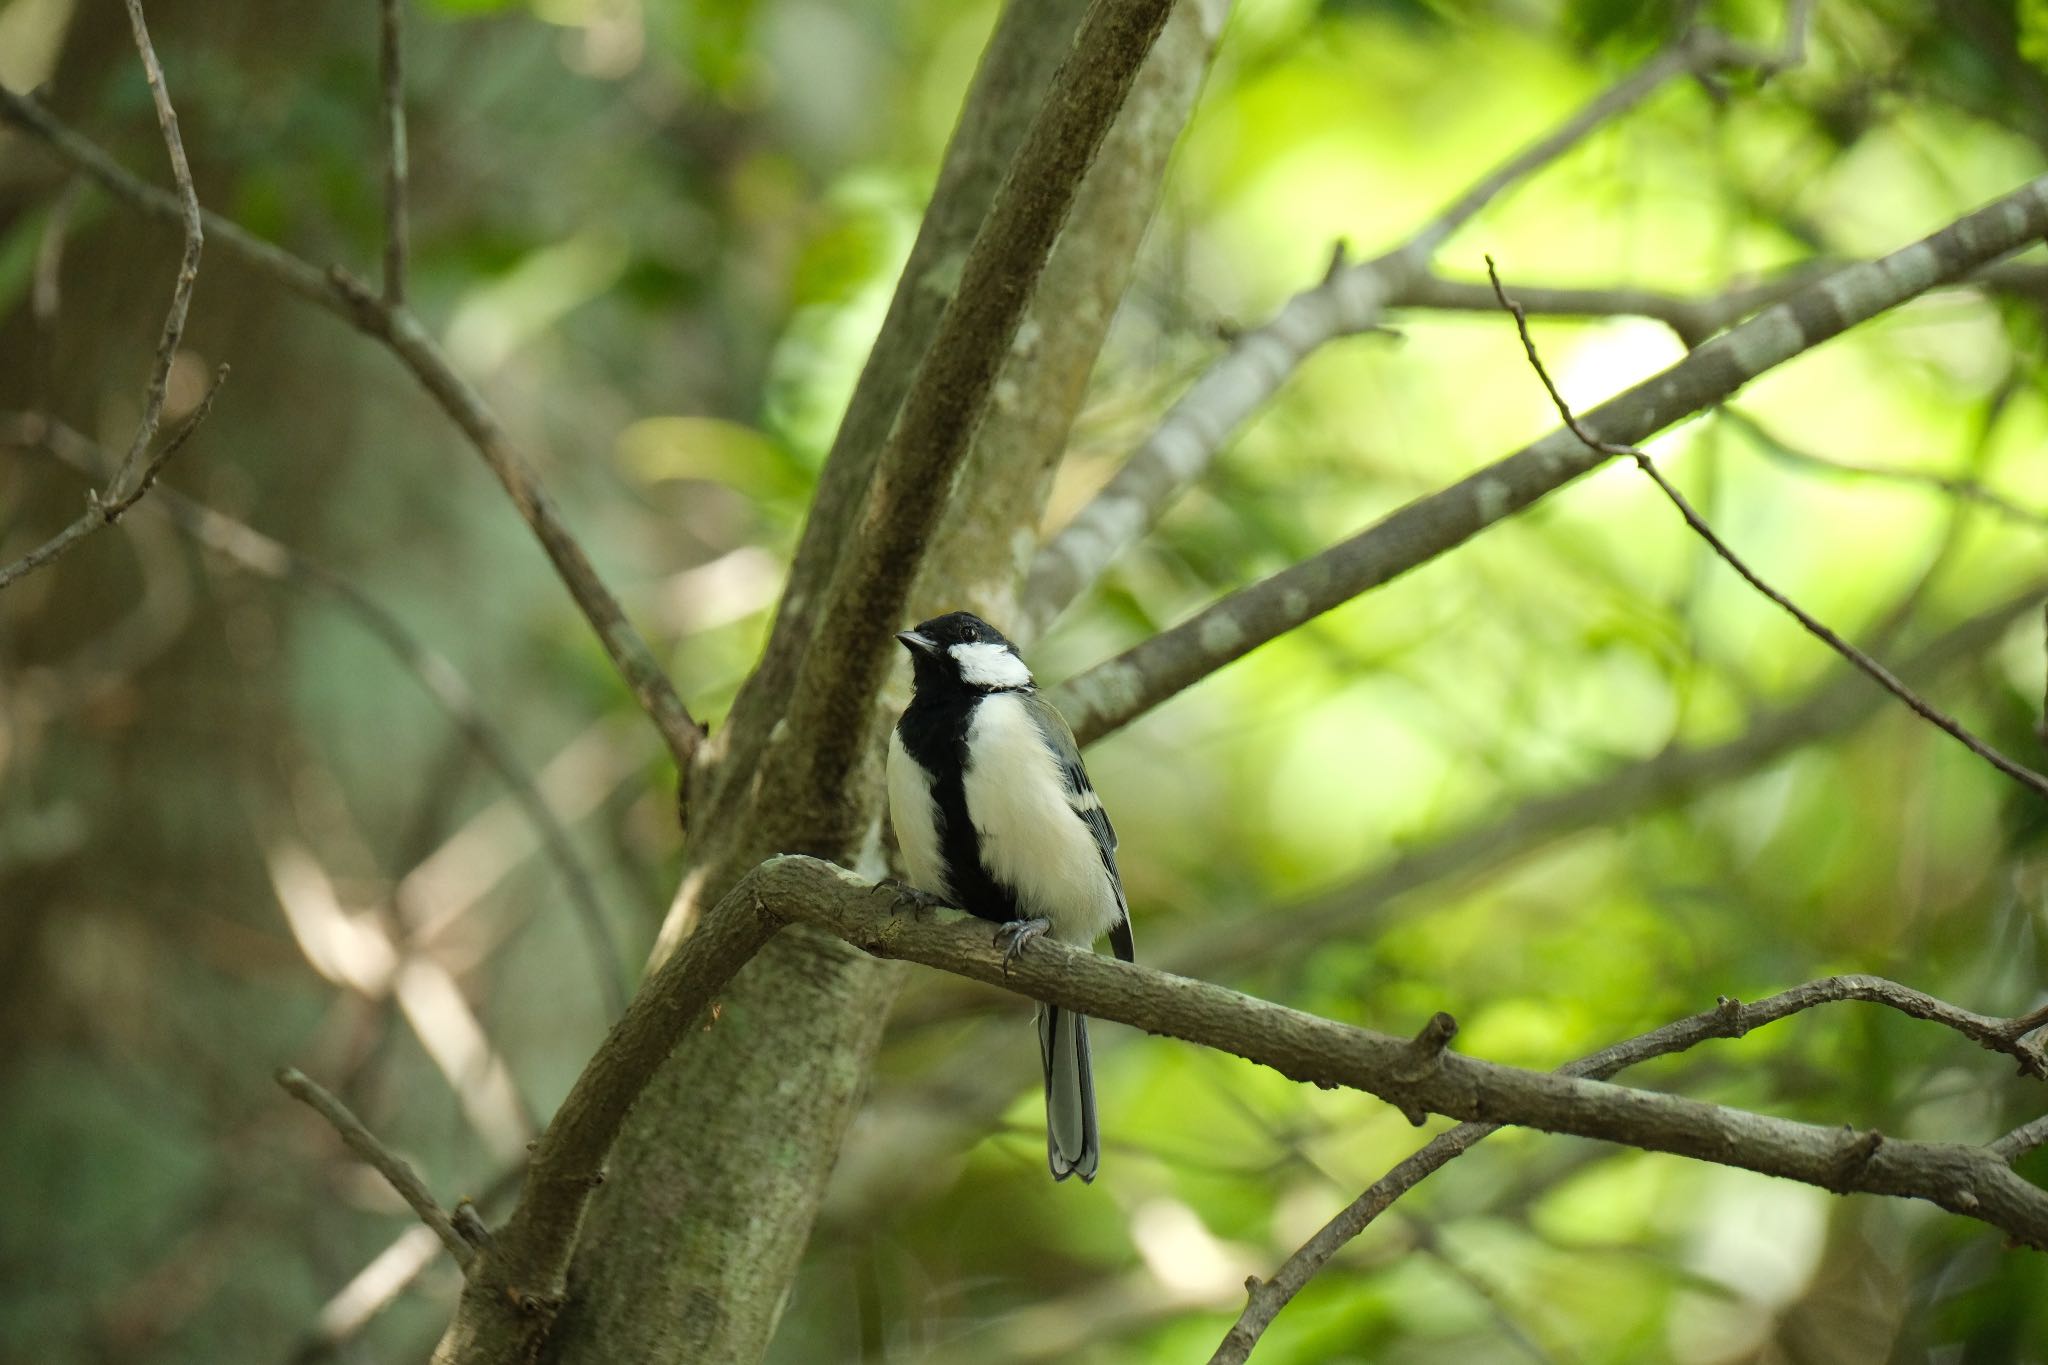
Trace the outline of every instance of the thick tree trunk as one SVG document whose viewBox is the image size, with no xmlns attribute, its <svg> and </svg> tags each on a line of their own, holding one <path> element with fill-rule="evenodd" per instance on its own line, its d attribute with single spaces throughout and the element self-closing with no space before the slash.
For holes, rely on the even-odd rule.
<svg viewBox="0 0 2048 1365">
<path fill-rule="evenodd" d="M 635 1109 L 587 1218 L 562 1312 L 549 1336 L 548 1358 L 568 1362 L 753 1360 L 765 1351 L 875 1051 L 900 971 L 803 927 L 782 932 L 735 980 L 710 1025 L 674 1056 Z M 801 850 L 878 867 L 880 795 L 872 765 L 848 791 L 781 794 L 772 772 L 805 738 L 778 729 L 800 645 L 897 407 L 948 297 L 948 288 L 1085 7 L 1079 0 L 1036 0 L 1007 8 L 968 98 L 931 210 L 828 466 L 768 658 L 692 777 L 692 861 L 662 939 L 667 952 L 747 869 L 772 852 Z M 1181 6 L 1162 35 L 1087 179 L 1015 344 L 915 593 L 918 608 L 963 602 L 1003 618 L 1032 548 L 1050 477 L 1154 205 L 1168 154 L 1194 100 L 1220 22 L 1223 0 Z M 820 831 L 866 830 L 860 848 Z"/>
</svg>

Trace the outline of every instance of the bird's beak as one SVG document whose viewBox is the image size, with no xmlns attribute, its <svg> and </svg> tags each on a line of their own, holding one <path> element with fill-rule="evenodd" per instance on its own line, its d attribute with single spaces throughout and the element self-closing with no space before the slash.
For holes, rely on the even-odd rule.
<svg viewBox="0 0 2048 1365">
<path fill-rule="evenodd" d="M 908 649 L 928 655 L 937 654 L 937 645 L 935 641 L 914 631 L 904 631 L 896 634 L 895 638 Z"/>
</svg>

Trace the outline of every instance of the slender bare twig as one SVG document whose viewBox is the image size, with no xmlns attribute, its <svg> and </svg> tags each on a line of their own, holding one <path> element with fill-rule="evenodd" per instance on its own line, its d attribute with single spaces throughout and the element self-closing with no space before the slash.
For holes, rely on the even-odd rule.
<svg viewBox="0 0 2048 1365">
<path fill-rule="evenodd" d="M 151 486 L 164 464 L 204 418 L 226 370 L 225 365 L 189 421 L 153 456 L 149 453 L 161 422 L 171 370 L 184 330 L 204 242 L 200 208 L 164 75 L 150 39 L 139 0 L 125 0 L 131 31 L 145 74 L 176 185 L 175 212 L 183 234 L 182 256 L 144 397 L 143 412 L 126 451 L 105 490 L 89 494 L 87 510 L 55 536 L 19 560 L 0 566 L 0 589 L 49 564 L 93 532 L 115 523 Z"/>
<path fill-rule="evenodd" d="M 1583 426 L 1552 382 L 1528 329 L 1526 315 L 1503 289 L 1492 258 L 1487 256 L 1488 272 L 1503 308 L 1513 315 L 1526 355 L 1569 431 L 1589 449 L 1605 455 L 1630 457 L 1676 507 L 1690 527 L 1753 588 L 1796 619 L 1801 626 L 1883 687 L 1924 719 L 1953 738 L 1997 770 L 2044 798 L 2048 798 L 2048 778 L 2009 758 L 1913 691 L 1885 666 L 1831 629 L 1767 583 L 1719 536 L 1641 448 L 1630 444 L 1604 441 Z"/>
<path fill-rule="evenodd" d="M 483 710 L 475 694 L 451 660 L 411 631 L 400 618 L 345 576 L 240 521 L 165 487 L 150 502 L 182 533 L 258 577 L 327 596 L 354 615 L 415 679 L 506 787 L 561 879 L 596 966 L 600 995 L 610 1020 L 623 1013 L 627 996 L 625 959 L 596 890 L 596 881 L 563 824 L 517 756 L 515 748 Z M 99 478 L 108 464 L 105 452 L 86 435 L 43 415 L 0 412 L 0 443 L 39 448 L 87 478 Z"/>
<path fill-rule="evenodd" d="M 1573 318 L 1644 317 L 1665 324 L 1689 349 L 1743 317 L 1784 298 L 1836 267 L 1810 261 L 1760 281 L 1730 285 L 1715 293 L 1692 295 L 1625 286 L 1599 288 L 1518 286 L 1517 296 L 1530 314 Z M 1495 312 L 1499 308 L 1487 283 L 1452 279 L 1426 271 L 1409 281 L 1389 299 L 1388 307 L 1461 312 Z"/>
<path fill-rule="evenodd" d="M 1296 295 L 1266 324 L 1238 335 L 1229 349 L 1187 390 L 1099 493 L 1038 551 L 1020 599 L 1019 631 L 1027 638 L 1042 632 L 1123 550 L 1142 536 L 1182 491 L 1199 479 L 1233 433 L 1270 399 L 1312 352 L 1335 339 L 1376 329 L 1386 308 L 1422 277 L 1441 244 L 1508 188 L 1545 167 L 1677 76 L 1756 59 L 1712 29 L 1693 29 L 1599 95 L 1547 134 L 1514 154 L 1447 204 L 1395 248 L 1370 261 L 1345 266 L 1341 247 L 1319 284 Z"/>
<path fill-rule="evenodd" d="M 383 301 L 395 307 L 405 303 L 408 256 L 407 188 L 408 156 L 403 67 L 402 0 L 379 0 L 381 110 L 386 154 Z"/>
<path fill-rule="evenodd" d="M 446 355 L 407 308 L 394 306 L 345 271 L 321 269 L 216 215 L 201 214 L 206 230 L 219 246 L 295 294 L 334 313 L 387 346 L 465 436 L 508 493 L 615 667 L 684 770 L 704 736 L 648 647 L 597 573 L 525 456 L 511 440 L 479 393 L 457 373 Z M 58 159 L 86 173 L 121 201 L 152 216 L 176 220 L 182 215 L 178 200 L 133 176 L 93 143 L 62 123 L 36 100 L 0 87 L 0 120 L 39 139 Z"/>
<path fill-rule="evenodd" d="M 196 280 L 203 243 L 201 216 L 187 159 L 161 66 L 149 38 L 139 0 L 125 0 L 133 38 L 140 56 L 176 184 L 183 241 L 183 252 L 171 302 L 164 321 L 141 420 L 108 492 L 118 495 L 143 483 L 137 473 L 156 433 L 164 405 L 172 363 L 183 334 L 192 290 Z"/>
<path fill-rule="evenodd" d="M 1448 551 L 1603 463 L 1607 457 L 1563 428 L 1435 493 L 1417 499 L 1323 553 L 1244 588 L 1060 686 L 1055 698 L 1083 742 L 1099 738 L 1265 642 Z M 2048 232 L 2048 177 L 2041 177 L 1883 258 L 1844 267 L 1702 345 L 1676 364 L 1615 396 L 1584 416 L 1580 425 L 1612 443 L 1642 440 L 1693 413 L 1713 406 L 1769 370 L 1868 319 L 2014 251 Z"/>
<path fill-rule="evenodd" d="M 431 1228 L 458 1264 L 467 1272 L 476 1254 L 476 1248 L 462 1236 L 409 1163 L 385 1146 L 343 1103 L 296 1068 L 286 1067 L 277 1072 L 275 1079 L 284 1090 L 316 1111 L 332 1125 L 353 1153 L 380 1173 L 427 1227 Z"/>
<path fill-rule="evenodd" d="M 1608 1047 L 1560 1067 L 1557 1074 L 1604 1080 L 1642 1061 L 1681 1052 L 1714 1038 L 1740 1039 L 1756 1029 L 1822 1005 L 1844 1002 L 1872 1002 L 1947 1027 L 1987 1049 L 2017 1058 L 2023 1071 L 2038 1078 L 2048 1076 L 2048 1053 L 2019 1041 L 2015 1031 L 2021 1020 L 1999 1020 L 1962 1009 L 1895 982 L 1858 974 L 1819 979 L 1749 1004 L 1723 997 L 1715 1007 Z M 1329 1261 L 1405 1193 L 1501 1127 L 1500 1123 L 1464 1122 L 1440 1134 L 1369 1187 L 1290 1255 L 1270 1279 L 1248 1282 L 1248 1302 L 1211 1357 L 1210 1365 L 1241 1365 L 1274 1318 Z M 2048 1141 L 2048 1117 L 1988 1144 L 1987 1151 L 2008 1165 L 2027 1145 Z"/>
</svg>

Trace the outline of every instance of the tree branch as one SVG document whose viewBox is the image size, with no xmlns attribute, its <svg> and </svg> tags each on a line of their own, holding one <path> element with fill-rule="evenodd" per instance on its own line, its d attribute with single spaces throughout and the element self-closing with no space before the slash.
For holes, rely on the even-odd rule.
<svg viewBox="0 0 2048 1365">
<path fill-rule="evenodd" d="M 1428 905 L 1403 899 L 1441 884 L 1464 885 L 1581 830 L 1602 829 L 1711 787 L 1752 773 L 1797 749 L 1846 734 L 1876 711 L 1883 698 L 1854 668 L 1837 668 L 1803 696 L 1762 712 L 1739 735 L 1710 744 L 1669 747 L 1560 790 L 1530 794 L 1506 809 L 1482 812 L 1439 838 L 1407 848 L 1343 884 L 1278 909 L 1243 907 L 1188 929 L 1148 937 L 1147 961 L 1169 971 L 1203 978 L 1283 968 L 1340 935 L 1353 941 L 1420 912 Z M 1906 658 L 1898 672 L 1923 684 L 1959 660 L 1980 657 L 2020 618 L 2037 612 L 2048 583 L 2035 582 L 1922 645 Z M 956 990 L 928 991 L 902 1003 L 890 1017 L 891 1031 L 915 1030 L 986 1012 L 994 996 L 980 988 L 960 982 Z"/>
<path fill-rule="evenodd" d="M 1049 255 L 1083 179 L 1172 7 L 1172 0 L 1093 0 L 967 255 L 960 279 L 879 456 L 860 516 L 801 666 L 789 714 L 791 730 L 809 740 L 789 772 L 797 789 L 837 791 L 872 748 L 876 714 L 873 702 L 894 651 L 888 623 L 899 621 L 928 543 L 947 507 L 950 490 Z M 855 802 L 828 818 L 851 821 L 861 817 Z"/>
<path fill-rule="evenodd" d="M 258 577 L 326 595 L 355 616 L 410 674 L 505 785 L 561 879 L 592 954 L 607 1018 L 616 1019 L 628 1003 L 624 956 L 597 895 L 595 880 L 562 824 L 517 756 L 514 746 L 485 714 L 474 693 L 452 661 L 417 636 L 396 615 L 341 574 L 237 520 L 164 487 L 152 501 L 181 533 Z M 82 432 L 40 414 L 0 412 L 0 443 L 39 448 L 87 478 L 99 478 L 110 463 L 102 449 Z"/>
<path fill-rule="evenodd" d="M 2026 1245 L 2048 1250 L 2048 1194 L 2016 1175 L 2000 1152 L 1988 1147 L 1891 1139 L 1872 1131 L 1818 1126 L 1559 1073 L 1541 1073 L 1471 1059 L 1443 1049 L 1456 1025 L 1443 1015 L 1410 1040 L 1318 1018 L 1230 990 L 1045 941 L 1009 964 L 981 921 L 894 912 L 895 894 L 818 859 L 783 855 L 752 870 L 698 932 L 719 936 L 702 950 L 671 955 L 591 1061 L 536 1147 L 519 1208 L 477 1265 L 464 1296 L 481 1300 L 462 1340 L 442 1343 L 443 1358 L 539 1340 L 560 1305 L 570 1244 L 625 1114 L 676 1041 L 701 1021 L 732 975 L 784 923 L 812 924 L 879 958 L 917 962 L 1097 1017 L 1229 1052 L 1310 1084 L 1359 1088 L 1412 1114 L 1435 1113 L 1483 1124 L 1509 1123 L 1680 1155 L 1800 1181 L 1839 1193 L 1864 1192 L 1922 1199 L 1999 1228 Z M 1876 977 L 1842 977 L 1809 984 L 1751 1007 L 1733 1002 L 1644 1036 L 1666 1052 L 1742 1032 L 1829 999 L 1866 999 L 1945 1026 L 2040 1073 L 2048 1058 L 2023 1036 L 2030 1019 L 1992 1020 Z M 1649 1044 L 1638 1039 L 1587 1059 L 1588 1068 L 1624 1065 Z"/>
<path fill-rule="evenodd" d="M 1562 427 L 1526 448 L 1407 505 L 1338 546 L 1224 598 L 1184 622 L 1085 672 L 1060 687 L 1055 698 L 1084 743 L 1109 733 L 1217 669 L 1319 614 L 1434 558 L 1603 463 L 1607 457 Z M 1696 349 L 1674 365 L 1598 406 L 1580 420 L 1587 430 L 1611 445 L 1640 441 L 1692 413 L 1719 403 L 1762 374 L 1865 320 L 1996 259 L 2048 232 L 2048 177 L 2042 177 L 1890 256 L 1838 270 Z"/>
<path fill-rule="evenodd" d="M 2015 1032 L 2016 1021 L 1980 1016 L 1891 981 L 1864 975 L 1843 975 L 1811 982 L 1747 1005 L 1723 996 L 1713 1008 L 1637 1036 L 1561 1066 L 1555 1074 L 1604 1080 L 1642 1061 L 1687 1050 L 1713 1038 L 1739 1038 L 1760 1027 L 1825 1004 L 1856 1001 L 1879 1004 L 1913 1017 L 1943 1024 L 1986 1049 L 2016 1058 L 2024 1075 L 2048 1078 L 2048 1057 L 2039 1046 L 2022 1043 Z M 1210 1365 L 1241 1365 L 1274 1318 L 1333 1257 L 1405 1193 L 1504 1125 L 1499 1123 L 1465 1122 L 1437 1136 L 1374 1183 L 1293 1253 L 1270 1279 L 1247 1281 L 1248 1302 L 1211 1357 Z M 2042 1119 L 1988 1145 L 1985 1150 L 2008 1166 L 2026 1143 L 2048 1141 L 2048 1119 Z M 1862 1138 L 1873 1154 L 1884 1141 L 1873 1130 Z"/>
<path fill-rule="evenodd" d="M 1689 527 L 1758 592 L 1792 616 L 1799 624 L 1923 718 L 1999 771 L 2040 796 L 2048 799 L 2048 779 L 2004 755 L 1944 712 L 1924 700 L 1881 663 L 1853 645 L 1765 581 L 1714 531 L 1643 450 L 1633 445 L 1602 440 L 1591 433 L 1575 415 L 1553 383 L 1528 331 L 1526 316 L 1504 291 L 1490 255 L 1487 259 L 1488 272 L 1501 306 L 1512 314 L 1527 357 L 1566 426 L 1589 451 L 1602 456 L 1626 456 L 1632 459 L 1682 514 Z"/>
<path fill-rule="evenodd" d="M 1321 283 L 1291 298 L 1267 324 L 1245 333 L 1189 388 L 1101 491 L 1037 552 L 1023 594 L 1019 629 L 1025 638 L 1040 633 L 1128 546 L 1140 538 L 1182 491 L 1199 479 L 1231 436 L 1272 397 L 1310 354 L 1331 340 L 1377 328 L 1384 311 L 1424 274 L 1438 246 L 1502 192 L 1547 165 L 1678 75 L 1701 73 L 1754 58 L 1713 30 L 1696 28 L 1634 70 L 1550 132 L 1502 163 L 1433 216 L 1401 245 L 1369 262 L 1346 266 L 1341 245 Z"/>
<path fill-rule="evenodd" d="M 104 491 L 89 494 L 87 510 L 54 537 L 19 560 L 0 566 L 0 589 L 54 561 L 88 535 L 115 522 L 150 489 L 164 465 L 204 419 L 227 372 L 225 365 L 191 416 L 154 456 L 148 455 L 161 421 L 172 365 L 183 334 L 204 242 L 201 214 L 165 78 L 150 39 L 139 0 L 125 0 L 132 36 L 142 64 L 178 192 L 170 204 L 183 234 L 183 249 L 170 303 L 162 325 L 152 370 L 145 388 L 143 412 L 127 450 Z"/>
<path fill-rule="evenodd" d="M 579 1077 L 534 1147 L 517 1206 L 471 1275 L 463 1306 L 436 1354 L 436 1360 L 526 1358 L 504 1354 L 507 1346 L 525 1350 L 543 1340 L 564 1300 L 568 1267 L 591 1195 L 604 1181 L 604 1164 L 633 1105 L 679 1041 L 703 1021 L 716 996 L 782 925 L 765 911 L 768 869 L 757 869 L 742 879 L 693 933 L 689 951 L 671 953 L 647 981 Z"/>
<path fill-rule="evenodd" d="M 894 902 L 841 868 L 789 855 L 762 864 L 743 884 L 760 919 L 810 922 L 879 958 L 918 962 L 1093 1016 L 1232 1053 L 1308 1083 L 1364 1090 L 1402 1108 L 1480 1122 L 1509 1123 L 1681 1155 L 1798 1180 L 1840 1193 L 1858 1191 L 1924 1199 L 2000 1228 L 2029 1246 L 2048 1250 L 2048 1193 L 2017 1177 L 1999 1156 L 1982 1146 L 1908 1141 L 1785 1120 L 1679 1097 L 1489 1063 L 1438 1049 L 1449 1029 L 1437 1024 L 1410 1040 L 1322 1019 L 1213 985 L 1106 958 L 1062 944 L 1039 951 L 1038 943 L 1008 966 L 984 923 L 890 913 Z M 1833 999 L 1868 1000 L 1937 1022 L 2038 1071 L 2046 1060 L 2040 1047 L 2015 1037 L 2026 1019 L 1995 1021 L 1875 977 L 1843 977 L 1809 984 L 1748 1008 L 1732 1002 L 1649 1035 L 1672 1052 Z M 671 1012 L 694 1016 L 716 984 L 703 994 L 669 1002 Z M 1592 1058 L 1600 1066 L 1628 1056 L 1626 1043 Z"/>
<path fill-rule="evenodd" d="M 286 1092 L 315 1110 L 333 1126 L 350 1150 L 379 1173 L 441 1241 L 457 1263 L 468 1274 L 476 1255 L 476 1248 L 464 1238 L 410 1165 L 376 1138 L 342 1102 L 298 1070 L 287 1066 L 276 1073 L 275 1080 Z"/>
<path fill-rule="evenodd" d="M 1713 294 L 1685 294 L 1627 286 L 1594 288 L 1517 285 L 1517 299 L 1530 315 L 1574 318 L 1643 317 L 1665 324 L 1689 350 L 1745 316 L 1787 297 L 1840 267 L 1838 263 L 1811 260 L 1755 282 L 1731 285 Z M 1387 307 L 1460 312 L 1495 312 L 1500 307 L 1488 282 L 1450 279 L 1424 271 L 1391 296 Z M 2006 261 L 1973 272 L 1949 287 L 2037 300 L 2048 290 L 2048 266 Z"/>
<path fill-rule="evenodd" d="M 392 305 L 342 270 L 325 271 L 213 214 L 200 215 L 215 244 L 296 295 L 331 312 L 386 345 L 477 450 L 532 531 L 616 669 L 662 737 L 679 768 L 686 770 L 703 734 L 646 645 L 596 571 L 523 454 L 515 447 L 477 391 L 458 372 L 408 308 Z M 32 98 L 0 88 L 0 120 L 34 136 L 62 161 L 87 174 L 123 203 L 158 218 L 178 218 L 179 201 L 131 175 L 98 147 L 60 122 Z"/>
</svg>

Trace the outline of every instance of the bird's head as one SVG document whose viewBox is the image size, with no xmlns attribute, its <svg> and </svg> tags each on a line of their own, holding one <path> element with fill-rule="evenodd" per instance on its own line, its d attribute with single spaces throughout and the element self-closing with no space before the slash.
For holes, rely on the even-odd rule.
<svg viewBox="0 0 2048 1365">
<path fill-rule="evenodd" d="M 995 628 L 969 612 L 956 611 L 926 621 L 896 637 L 912 655 L 916 690 L 927 695 L 951 690 L 975 693 L 1026 690 L 1033 686 L 1032 675 L 1012 644 Z"/>
</svg>

